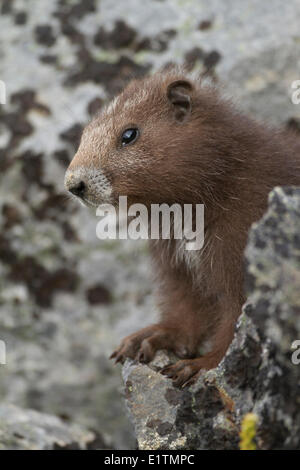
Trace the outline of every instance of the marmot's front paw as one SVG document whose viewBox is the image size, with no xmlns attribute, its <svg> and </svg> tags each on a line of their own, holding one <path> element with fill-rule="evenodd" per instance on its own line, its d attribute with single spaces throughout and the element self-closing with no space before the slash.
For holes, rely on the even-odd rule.
<svg viewBox="0 0 300 470">
<path fill-rule="evenodd" d="M 168 377 L 172 379 L 175 386 L 185 388 L 183 387 L 189 386 L 195 383 L 200 376 L 204 372 L 217 366 L 220 361 L 219 357 L 207 354 L 209 355 L 198 358 L 193 359 L 181 360 L 171 365 L 164 367 L 160 372 Z"/>
<path fill-rule="evenodd" d="M 194 357 L 195 351 L 191 349 L 190 342 L 186 338 L 184 341 L 182 332 L 164 325 L 156 324 L 143 329 L 125 338 L 121 343 L 118 349 L 115 350 L 110 357 L 110 359 L 115 359 L 115 363 L 119 362 L 123 363 L 127 357 L 145 363 L 150 362 L 154 357 L 156 351 L 163 349 L 174 352 L 179 357 Z"/>
</svg>

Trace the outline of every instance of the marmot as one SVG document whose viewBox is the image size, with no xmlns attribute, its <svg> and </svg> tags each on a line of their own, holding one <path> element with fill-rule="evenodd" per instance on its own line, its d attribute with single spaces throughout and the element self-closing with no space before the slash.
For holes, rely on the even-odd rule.
<svg viewBox="0 0 300 470">
<path fill-rule="evenodd" d="M 248 118 L 234 108 L 230 101 L 221 98 L 216 87 L 202 85 L 200 79 L 192 78 L 182 70 L 176 69 L 158 72 L 149 77 L 131 81 L 120 95 L 89 123 L 83 132 L 79 148 L 68 169 L 65 181 L 65 187 L 88 205 L 96 206 L 104 202 L 115 203 L 120 195 L 127 195 L 129 204 L 139 202 L 148 206 L 153 203 L 205 204 L 205 239 L 203 248 L 186 257 L 181 251 L 177 240 L 150 241 L 150 248 L 159 282 L 160 322 L 145 328 L 125 338 L 111 357 L 120 363 L 128 356 L 144 362 L 151 361 L 158 349 L 172 350 L 181 360 L 163 369 L 162 373 L 173 379 L 178 386 L 189 385 L 195 381 L 203 369 L 214 368 L 219 364 L 233 338 L 235 324 L 245 300 L 243 290 L 243 252 L 251 224 L 262 216 L 267 206 L 268 193 L 276 185 L 300 185 L 300 140 L 290 132 L 271 129 Z M 208 338 L 211 343 L 211 351 L 199 358 L 199 347 Z"/>
</svg>

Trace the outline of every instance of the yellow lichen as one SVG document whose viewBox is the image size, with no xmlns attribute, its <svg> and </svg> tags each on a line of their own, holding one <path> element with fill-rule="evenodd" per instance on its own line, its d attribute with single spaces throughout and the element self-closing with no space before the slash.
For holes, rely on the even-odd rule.
<svg viewBox="0 0 300 470">
<path fill-rule="evenodd" d="M 247 413 L 242 420 L 240 436 L 240 450 L 256 450 L 256 445 L 254 441 L 256 435 L 258 418 L 254 413 Z"/>
</svg>

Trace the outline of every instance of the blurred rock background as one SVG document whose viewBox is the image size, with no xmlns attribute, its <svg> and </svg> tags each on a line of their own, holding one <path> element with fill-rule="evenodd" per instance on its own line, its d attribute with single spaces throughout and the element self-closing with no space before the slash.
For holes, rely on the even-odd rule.
<svg viewBox="0 0 300 470">
<path fill-rule="evenodd" d="M 0 337 L 7 344 L 7 365 L 0 365 L 0 394 L 2 405 L 9 404 L 57 416 L 62 424 L 76 423 L 94 432 L 98 447 L 133 448 L 136 441 L 122 401 L 120 370 L 109 362 L 108 355 L 123 336 L 154 320 L 156 313 L 148 254 L 144 244 L 114 241 L 101 242 L 96 237 L 96 216 L 69 199 L 63 189 L 64 172 L 77 147 L 82 127 L 130 78 L 151 72 L 171 62 L 183 64 L 216 82 L 243 109 L 254 116 L 272 123 L 300 129 L 300 107 L 291 103 L 291 83 L 300 78 L 300 4 L 298 0 L 282 1 L 192 0 L 81 0 L 0 0 L 0 80 L 5 81 L 7 92 L 6 104 L 0 105 Z M 2 410 L 2 417 L 15 415 L 15 407 Z"/>
</svg>

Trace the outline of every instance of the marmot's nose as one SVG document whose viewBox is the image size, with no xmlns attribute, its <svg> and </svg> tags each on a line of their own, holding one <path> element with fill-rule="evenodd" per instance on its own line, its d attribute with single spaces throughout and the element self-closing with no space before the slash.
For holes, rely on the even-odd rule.
<svg viewBox="0 0 300 470">
<path fill-rule="evenodd" d="M 77 183 L 69 186 L 68 189 L 69 191 L 78 197 L 83 198 L 86 188 L 85 182 L 81 181 Z"/>
</svg>

